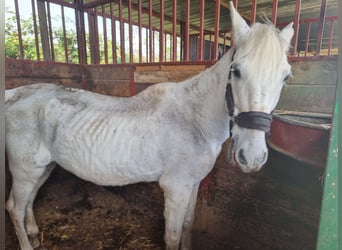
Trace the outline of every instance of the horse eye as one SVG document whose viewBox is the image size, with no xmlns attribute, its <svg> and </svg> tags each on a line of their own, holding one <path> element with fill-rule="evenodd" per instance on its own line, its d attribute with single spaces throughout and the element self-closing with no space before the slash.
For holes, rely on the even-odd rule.
<svg viewBox="0 0 342 250">
<path fill-rule="evenodd" d="M 233 73 L 235 77 L 240 78 L 241 77 L 241 73 L 239 69 L 235 67 L 234 66 L 231 70 Z"/>
</svg>

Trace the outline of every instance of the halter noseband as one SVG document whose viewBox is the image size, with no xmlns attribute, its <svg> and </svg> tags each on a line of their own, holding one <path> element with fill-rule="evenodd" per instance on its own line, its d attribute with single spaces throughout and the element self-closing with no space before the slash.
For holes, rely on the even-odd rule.
<svg viewBox="0 0 342 250">
<path fill-rule="evenodd" d="M 230 131 L 235 122 L 239 127 L 259 130 L 268 133 L 270 130 L 272 119 L 272 114 L 264 113 L 266 112 L 254 111 L 242 112 L 235 116 L 234 115 L 235 107 L 233 94 L 232 90 L 231 79 L 231 73 L 233 69 L 232 63 L 231 65 L 228 77 L 228 82 L 226 88 L 226 92 L 225 96 L 227 104 L 229 115 L 232 119 L 231 118 Z M 236 51 L 234 49 L 231 62 L 233 62 Z"/>
</svg>

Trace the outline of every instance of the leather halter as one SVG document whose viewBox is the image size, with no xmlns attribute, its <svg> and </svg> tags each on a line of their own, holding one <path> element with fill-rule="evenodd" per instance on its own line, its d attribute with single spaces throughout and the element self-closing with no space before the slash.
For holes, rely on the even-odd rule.
<svg viewBox="0 0 342 250">
<path fill-rule="evenodd" d="M 253 129 L 259 130 L 264 132 L 269 133 L 271 126 L 272 118 L 272 114 L 264 113 L 266 112 L 254 111 L 242 112 L 234 116 L 235 107 L 233 94 L 232 90 L 231 79 L 231 73 L 233 70 L 232 61 L 233 63 L 236 51 L 234 50 L 233 52 L 230 69 L 228 77 L 228 80 L 226 88 L 226 92 L 225 96 L 227 104 L 229 115 L 231 118 L 230 131 L 235 123 L 240 127 L 244 128 Z"/>
</svg>

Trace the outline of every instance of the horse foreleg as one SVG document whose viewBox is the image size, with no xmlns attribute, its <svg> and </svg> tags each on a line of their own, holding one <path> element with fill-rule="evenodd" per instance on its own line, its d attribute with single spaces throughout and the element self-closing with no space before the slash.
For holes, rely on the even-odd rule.
<svg viewBox="0 0 342 250">
<path fill-rule="evenodd" d="M 55 168 L 56 164 L 54 163 L 50 163 L 47 167 L 44 173 L 40 178 L 38 182 L 35 185 L 30 196 L 26 207 L 25 224 L 27 233 L 31 244 L 34 248 L 39 246 L 40 242 L 38 238 L 39 230 L 34 215 L 33 208 L 33 204 L 37 194 L 41 186 L 43 185 L 50 175 L 53 169 Z"/>
<path fill-rule="evenodd" d="M 196 204 L 198 192 L 199 184 L 194 184 L 189 203 L 189 205 L 186 212 L 183 226 L 183 230 L 181 238 L 181 249 L 184 250 L 190 250 L 191 248 L 191 238 L 192 228 L 194 220 L 194 217 Z"/>
<path fill-rule="evenodd" d="M 164 214 L 165 220 L 165 233 L 164 237 L 166 245 L 166 250 L 178 250 L 180 244 L 184 222 L 185 214 L 186 214 L 190 199 L 192 190 L 192 187 L 187 184 L 182 184 L 175 182 L 171 182 L 171 185 L 160 183 L 161 186 L 164 192 L 165 204 Z"/>
</svg>

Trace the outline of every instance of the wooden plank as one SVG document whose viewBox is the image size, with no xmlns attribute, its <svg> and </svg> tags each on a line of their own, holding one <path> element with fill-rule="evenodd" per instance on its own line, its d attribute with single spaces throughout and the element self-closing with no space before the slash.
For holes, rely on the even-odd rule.
<svg viewBox="0 0 342 250">
<path fill-rule="evenodd" d="M 297 84 L 318 85 L 337 84 L 338 73 L 337 60 L 326 60 L 324 61 L 318 61 L 296 62 L 292 62 L 292 70 L 293 78 L 290 78 L 287 82 L 287 84 Z"/>
<path fill-rule="evenodd" d="M 179 82 L 193 76 L 197 74 L 202 71 L 186 70 L 182 70 L 184 71 L 156 71 L 151 74 L 151 71 L 141 72 L 135 72 L 134 75 L 134 79 L 135 83 L 153 84 L 157 83 L 168 82 Z"/>
<path fill-rule="evenodd" d="M 282 92 L 279 102 L 276 109 L 302 111 L 309 112 L 328 113 L 332 113 L 333 109 L 335 94 L 336 85 L 310 85 L 312 86 L 304 85 L 287 85 Z"/>
</svg>

